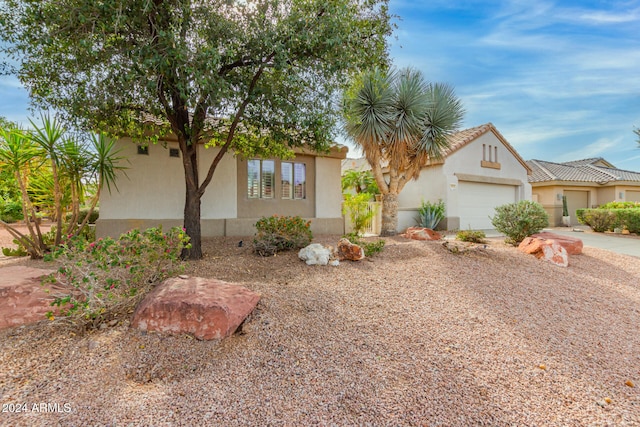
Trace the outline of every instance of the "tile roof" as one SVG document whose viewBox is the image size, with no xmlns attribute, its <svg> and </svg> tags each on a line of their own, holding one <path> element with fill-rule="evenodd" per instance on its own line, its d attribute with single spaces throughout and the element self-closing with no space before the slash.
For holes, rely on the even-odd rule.
<svg viewBox="0 0 640 427">
<path fill-rule="evenodd" d="M 533 183 L 537 182 L 560 181 L 587 182 L 603 184 L 613 181 L 625 181 L 640 182 L 640 173 L 631 171 L 622 170 L 612 167 L 597 166 L 596 163 L 605 164 L 611 164 L 602 158 L 594 158 L 562 163 L 557 163 L 538 160 L 531 160 L 526 162 L 532 170 L 532 174 L 529 177 L 529 182 Z"/>
<path fill-rule="evenodd" d="M 448 137 L 449 145 L 443 152 L 445 158 L 484 134 L 492 130 L 497 137 L 506 147 L 522 164 L 525 168 L 529 167 L 525 161 L 519 156 L 515 150 L 499 132 L 492 123 L 488 123 L 460 131 L 453 134 Z M 365 165 L 363 168 L 359 168 L 354 164 L 352 168 L 348 163 L 343 162 L 342 168 L 343 172 L 350 169 L 363 170 L 367 170 L 371 168 L 363 157 L 359 159 L 346 159 L 346 161 L 353 160 L 364 160 Z M 437 162 L 427 164 L 439 164 L 443 161 L 435 161 Z M 385 167 L 386 163 L 382 165 Z"/>
</svg>

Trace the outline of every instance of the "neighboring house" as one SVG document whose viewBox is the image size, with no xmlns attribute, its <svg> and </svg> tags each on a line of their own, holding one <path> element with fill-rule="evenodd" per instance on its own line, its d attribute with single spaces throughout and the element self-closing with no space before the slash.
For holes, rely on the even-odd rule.
<svg viewBox="0 0 640 427">
<path fill-rule="evenodd" d="M 249 236 L 255 233 L 254 225 L 260 217 L 273 215 L 300 216 L 311 221 L 311 230 L 317 234 L 343 234 L 344 224 L 341 212 L 341 189 L 340 174 L 341 160 L 346 157 L 348 147 L 334 146 L 328 154 L 319 154 L 303 149 L 295 149 L 296 157 L 290 160 L 270 159 L 244 159 L 227 154 L 219 164 L 201 200 L 201 218 L 202 236 Z M 182 226 L 185 196 L 185 179 L 181 156 L 177 141 L 168 138 L 148 147 L 136 145 L 131 139 L 125 138 L 117 141 L 117 146 L 130 162 L 125 174 L 120 172 L 117 182 L 118 190 L 103 191 L 100 200 L 100 216 L 96 229 L 98 237 L 116 236 L 132 228 L 146 228 L 161 225 L 165 227 Z M 208 168 L 219 149 L 199 145 L 200 177 L 206 176 Z"/>
<path fill-rule="evenodd" d="M 592 208 L 613 201 L 640 201 L 640 173 L 618 169 L 613 165 L 602 158 L 591 158 L 582 160 L 560 163 L 556 163 L 539 160 L 531 160 L 527 162 L 533 172 L 529 180 L 531 184 L 533 200 L 542 204 L 549 215 L 551 226 L 562 226 L 562 196 L 566 196 L 571 225 L 577 225 L 576 210 L 583 208 Z"/>
<path fill-rule="evenodd" d="M 455 133 L 449 139 L 450 145 L 442 161 L 431 164 L 423 168 L 418 180 L 408 182 L 398 197 L 398 230 L 401 231 L 416 224 L 417 213 L 422 201 L 436 202 L 441 199 L 446 203 L 446 217 L 437 228 L 450 230 L 463 229 L 493 229 L 490 217 L 495 216 L 495 207 L 509 203 L 531 199 L 531 187 L 528 181 L 529 168 L 526 163 L 491 123 L 482 125 Z M 346 159 L 343 163 L 343 169 L 362 168 L 364 163 L 359 159 Z"/>
</svg>

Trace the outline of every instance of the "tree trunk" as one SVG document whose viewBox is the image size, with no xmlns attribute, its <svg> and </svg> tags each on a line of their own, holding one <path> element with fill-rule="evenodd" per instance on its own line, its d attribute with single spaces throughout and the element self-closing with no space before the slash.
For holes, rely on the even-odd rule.
<svg viewBox="0 0 640 427">
<path fill-rule="evenodd" d="M 187 188 L 184 212 L 184 225 L 186 232 L 190 237 L 191 249 L 183 249 L 182 258 L 185 259 L 198 260 L 202 258 L 201 239 L 201 198 L 197 190 Z"/>
<path fill-rule="evenodd" d="M 199 188 L 199 176 L 198 163 L 197 142 L 191 142 L 185 139 L 181 144 L 185 174 L 185 186 L 184 227 L 187 234 L 190 238 L 191 248 L 183 250 L 181 255 L 183 259 L 198 260 L 202 258 L 201 239 L 201 200 L 202 194 Z"/>
<path fill-rule="evenodd" d="M 397 234 L 398 218 L 398 207 L 397 194 L 389 193 L 382 195 L 382 213 L 381 236 L 392 236 Z"/>
</svg>

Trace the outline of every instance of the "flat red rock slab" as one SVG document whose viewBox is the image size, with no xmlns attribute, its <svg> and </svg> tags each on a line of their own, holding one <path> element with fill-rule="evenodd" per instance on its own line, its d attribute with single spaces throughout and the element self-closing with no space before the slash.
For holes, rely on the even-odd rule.
<svg viewBox="0 0 640 427">
<path fill-rule="evenodd" d="M 202 340 L 220 339 L 230 336 L 253 310 L 260 299 L 260 295 L 238 285 L 217 280 L 194 277 L 177 277 L 166 280 L 144 298 L 137 308 L 133 317 L 132 326 L 142 330 L 176 334 L 190 334 Z"/>
<path fill-rule="evenodd" d="M 54 270 L 41 269 L 21 266 L 0 267 L 0 329 L 12 327 L 44 320 L 47 312 L 52 310 L 51 303 L 54 297 L 47 293 L 41 283 L 42 278 L 54 272 Z"/>
</svg>

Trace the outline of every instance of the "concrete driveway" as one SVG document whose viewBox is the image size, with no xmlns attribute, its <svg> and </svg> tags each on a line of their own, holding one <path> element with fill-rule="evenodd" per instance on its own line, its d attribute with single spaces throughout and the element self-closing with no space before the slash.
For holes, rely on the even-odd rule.
<svg viewBox="0 0 640 427">
<path fill-rule="evenodd" d="M 566 227 L 561 227 L 546 229 L 543 231 L 549 231 L 557 234 L 579 238 L 583 241 L 584 246 L 589 246 L 607 250 L 617 253 L 640 257 L 640 237 L 636 236 L 614 234 L 610 233 L 596 233 L 591 231 L 589 227 L 578 226 L 570 228 Z"/>
</svg>

